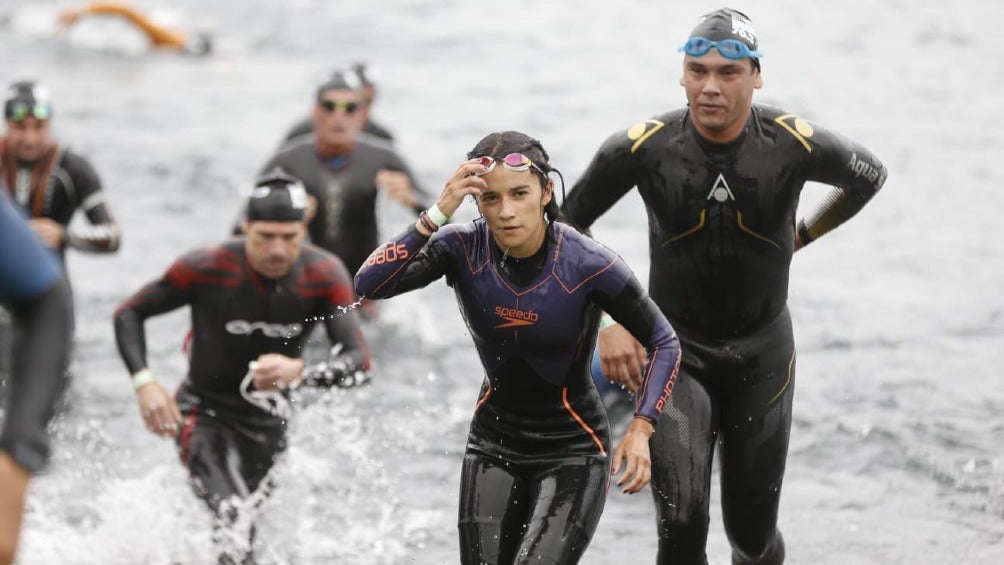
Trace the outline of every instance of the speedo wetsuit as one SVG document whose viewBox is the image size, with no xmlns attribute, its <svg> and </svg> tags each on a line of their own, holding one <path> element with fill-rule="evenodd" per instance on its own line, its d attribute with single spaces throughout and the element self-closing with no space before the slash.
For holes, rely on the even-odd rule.
<svg viewBox="0 0 1004 565">
<path fill-rule="evenodd" d="M 370 118 L 368 118 L 363 127 L 361 133 L 374 137 L 389 143 L 394 143 L 393 134 L 385 127 Z M 295 123 L 286 134 L 282 143 L 288 142 L 296 138 L 313 133 L 314 129 L 312 118 L 308 116 Z"/>
<path fill-rule="evenodd" d="M 679 381 L 653 439 L 653 492 L 657 506 L 660 541 L 659 563 L 705 563 L 712 448 L 721 433 L 721 469 L 723 516 L 736 563 L 774 563 L 783 558 L 783 544 L 775 524 L 789 436 L 795 358 L 791 324 L 786 305 L 790 264 L 796 228 L 806 244 L 855 214 L 878 191 L 886 177 L 886 170 L 869 150 L 800 117 L 764 106 L 754 106 L 749 122 L 737 141 L 715 145 L 698 136 L 687 110 L 674 111 L 640 123 L 607 139 L 569 195 L 564 208 L 570 220 L 586 228 L 635 185 L 648 210 L 651 267 L 648 291 L 679 333 L 684 352 Z M 810 180 L 835 186 L 819 208 L 796 226 L 796 209 L 802 186 Z"/>
<path fill-rule="evenodd" d="M 496 246 L 483 219 L 467 224 L 446 226 L 428 240 L 413 227 L 374 251 L 356 276 L 356 291 L 365 298 L 385 298 L 418 288 L 444 276 L 454 290 L 486 373 L 470 430 L 462 475 L 459 521 L 462 563 L 576 563 L 590 540 L 603 507 L 609 474 L 610 426 L 588 371 L 599 308 L 608 311 L 648 347 L 650 353 L 636 415 L 655 422 L 674 384 L 679 348 L 672 329 L 617 254 L 561 223 L 552 227 L 534 277 L 516 282 L 504 272 L 510 262 Z"/>
<path fill-rule="evenodd" d="M 244 499 L 258 487 L 285 444 L 286 421 L 245 400 L 239 392 L 240 383 L 248 371 L 248 364 L 266 352 L 298 358 L 311 329 L 319 322 L 324 324 L 332 343 L 342 345 L 339 362 L 352 368 L 368 370 L 369 354 L 352 310 L 341 310 L 353 304 L 354 294 L 348 274 L 338 259 L 310 244 L 303 245 L 300 256 L 285 276 L 270 280 L 257 274 L 247 262 L 244 239 L 236 239 L 221 245 L 195 250 L 178 259 L 161 278 L 145 286 L 119 306 L 115 314 L 115 333 L 120 352 L 131 374 L 147 366 L 144 319 L 187 305 L 191 306 L 192 337 L 188 375 L 176 396 L 185 421 L 177 440 L 181 457 L 195 481 L 197 490 L 217 513 L 223 510 L 220 505 L 235 496 Z"/>
<path fill-rule="evenodd" d="M 8 453 L 20 467 L 30 473 L 36 473 L 49 458 L 48 424 L 55 412 L 55 406 L 63 386 L 72 330 L 72 317 L 69 287 L 56 260 L 41 244 L 12 206 L 5 195 L 0 194 L 0 303 L 12 313 L 16 326 L 11 381 L 4 409 L 5 416 L 0 441 L 0 449 Z"/>
<path fill-rule="evenodd" d="M 89 162 L 81 156 L 58 145 L 51 146 L 40 159 L 32 163 L 23 163 L 17 160 L 5 139 L 0 141 L 0 175 L 7 187 L 8 195 L 33 218 L 49 218 L 67 228 L 77 210 L 82 208 L 91 226 L 68 231 L 59 250 L 61 255 L 67 246 L 80 250 L 97 253 L 109 253 L 117 250 L 120 243 L 120 228 L 113 216 L 104 195 L 99 177 Z"/>
<path fill-rule="evenodd" d="M 381 168 L 407 173 L 416 190 L 419 185 L 403 160 L 388 145 L 361 138 L 357 139 L 354 149 L 348 154 L 326 161 L 316 153 L 313 136 L 306 136 L 292 141 L 271 158 L 263 168 L 263 172 L 279 167 L 302 182 L 308 192 L 318 200 L 318 210 L 308 226 L 311 240 L 314 244 L 335 254 L 343 260 L 350 274 L 354 275 L 367 256 L 378 244 L 376 200 L 379 189 L 373 180 Z M 424 209 L 425 205 L 416 207 L 416 213 Z"/>
</svg>

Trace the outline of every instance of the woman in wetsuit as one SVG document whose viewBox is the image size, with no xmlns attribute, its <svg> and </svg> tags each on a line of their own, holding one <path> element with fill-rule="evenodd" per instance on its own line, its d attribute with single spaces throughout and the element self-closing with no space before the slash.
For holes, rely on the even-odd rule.
<svg viewBox="0 0 1004 565">
<path fill-rule="evenodd" d="M 649 353 L 634 418 L 612 458 L 612 474 L 627 466 L 617 484 L 627 493 L 638 492 L 650 479 L 649 439 L 674 383 L 680 356 L 675 332 L 621 259 L 613 252 L 566 225 L 557 222 L 548 155 L 538 141 L 518 132 L 492 133 L 481 141 L 448 181 L 437 205 L 422 214 L 415 224 L 373 252 L 355 276 L 357 294 L 366 298 L 386 298 L 419 288 L 443 276 L 454 291 L 487 374 L 471 425 L 462 471 L 459 519 L 462 564 L 577 563 L 588 545 L 602 511 L 611 472 L 609 424 L 588 371 L 600 310 L 608 312 L 646 346 Z M 468 194 L 474 197 L 484 218 L 439 230 Z"/>
</svg>

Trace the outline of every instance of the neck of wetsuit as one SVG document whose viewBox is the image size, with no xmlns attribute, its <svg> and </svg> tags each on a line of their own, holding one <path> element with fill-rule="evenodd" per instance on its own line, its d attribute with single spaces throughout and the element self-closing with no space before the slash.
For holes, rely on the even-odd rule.
<svg viewBox="0 0 1004 565">
<path fill-rule="evenodd" d="M 319 157 L 325 160 L 347 157 L 355 148 L 355 143 L 337 144 L 329 144 L 315 138 L 315 149 Z"/>
</svg>

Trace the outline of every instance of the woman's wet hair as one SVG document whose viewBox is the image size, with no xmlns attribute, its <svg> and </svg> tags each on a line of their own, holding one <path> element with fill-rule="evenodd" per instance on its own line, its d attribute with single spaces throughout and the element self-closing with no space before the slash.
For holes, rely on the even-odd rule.
<svg viewBox="0 0 1004 565">
<path fill-rule="evenodd" d="M 478 142 L 475 146 L 467 155 L 468 159 L 485 156 L 499 159 L 511 153 L 520 153 L 529 158 L 531 162 L 539 168 L 530 167 L 529 171 L 533 173 L 540 181 L 542 190 L 550 180 L 549 173 L 556 173 L 560 178 L 562 185 L 562 193 L 564 197 L 564 182 L 561 173 L 550 164 L 549 156 L 539 140 L 517 131 L 492 132 Z M 553 189 L 550 202 L 546 205 L 544 210 L 549 226 L 556 220 L 565 221 L 561 213 L 556 193 Z"/>
</svg>

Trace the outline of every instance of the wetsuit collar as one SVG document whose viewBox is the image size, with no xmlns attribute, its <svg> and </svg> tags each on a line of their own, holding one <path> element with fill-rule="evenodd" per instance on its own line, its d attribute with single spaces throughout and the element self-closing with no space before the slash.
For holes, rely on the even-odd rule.
<svg viewBox="0 0 1004 565">
<path fill-rule="evenodd" d="M 355 144 L 348 144 L 334 145 L 326 144 L 315 138 L 315 149 L 318 156 L 325 164 L 334 169 L 339 169 L 343 168 L 349 163 L 351 155 L 355 147 Z"/>
</svg>

